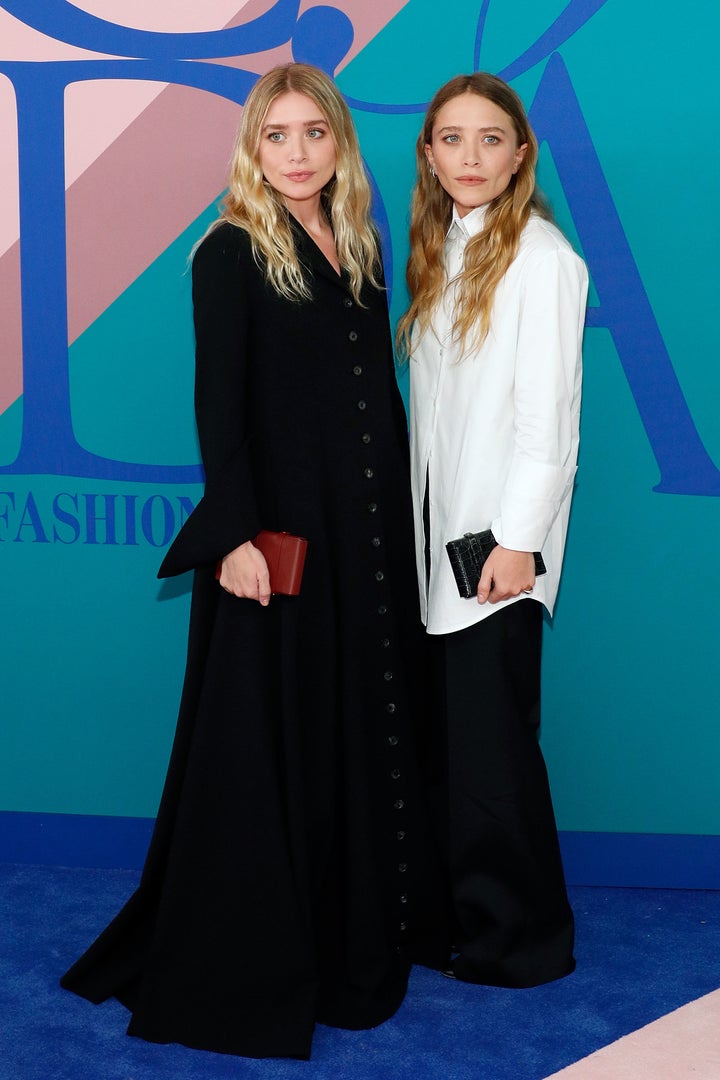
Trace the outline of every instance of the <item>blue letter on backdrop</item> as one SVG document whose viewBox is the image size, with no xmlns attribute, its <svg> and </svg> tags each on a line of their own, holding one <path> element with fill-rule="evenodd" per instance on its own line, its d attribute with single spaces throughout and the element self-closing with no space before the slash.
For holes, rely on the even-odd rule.
<svg viewBox="0 0 720 1080">
<path fill-rule="evenodd" d="M 64 168 L 64 94 L 66 86 L 77 81 L 93 79 L 141 79 L 188 85 L 215 93 L 242 104 L 257 75 L 243 70 L 186 60 L 255 53 L 292 41 L 306 60 L 325 66 L 337 64 L 352 43 L 352 25 L 345 14 L 327 6 L 311 9 L 298 19 L 299 0 L 278 0 L 267 12 L 248 23 L 225 30 L 192 34 L 167 34 L 136 30 L 97 18 L 63 1 L 39 8 L 30 0 L 11 0 L 3 5 L 11 14 L 44 33 L 79 47 L 111 54 L 152 59 L 60 62 L 7 62 L 0 65 L 15 87 L 18 115 L 23 352 L 23 419 L 21 447 L 16 461 L 0 470 L 17 474 L 50 474 L 124 480 L 188 483 L 202 479 L 201 467 L 128 463 L 91 454 L 77 443 L 72 427 L 68 364 L 66 252 Z"/>
<path fill-rule="evenodd" d="M 588 312 L 587 326 L 609 328 L 662 477 L 654 490 L 672 494 L 720 495 L 720 472 L 710 458 L 700 438 L 682 392 L 626 238 L 566 67 L 557 53 L 549 61 L 529 113 L 537 138 L 548 142 L 601 304 Z"/>
</svg>

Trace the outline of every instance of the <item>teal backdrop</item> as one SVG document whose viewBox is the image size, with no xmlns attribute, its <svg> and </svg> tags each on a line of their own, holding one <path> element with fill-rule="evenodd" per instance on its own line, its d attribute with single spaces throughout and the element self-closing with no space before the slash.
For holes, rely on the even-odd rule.
<svg viewBox="0 0 720 1080">
<path fill-rule="evenodd" d="M 720 537 L 720 367 L 717 362 L 716 178 L 720 165 L 715 49 L 720 13 L 700 0 L 512 0 L 414 0 L 386 5 L 388 14 L 368 30 L 363 0 L 346 0 L 330 22 L 327 7 L 258 4 L 259 43 L 199 44 L 199 34 L 148 37 L 132 50 L 107 21 L 77 18 L 62 1 L 0 3 L 0 16 L 75 49 L 73 60 L 38 58 L 0 46 L 0 102 L 19 119 L 0 135 L 18 172 L 17 243 L 0 256 L 0 271 L 22 284 L 22 309 L 4 306 L 2 337 L 9 351 L 16 312 L 22 331 L 22 352 L 0 365 L 5 404 L 0 419 L 0 587 L 2 591 L 0 812 L 150 818 L 156 811 L 173 732 L 183 672 L 190 580 L 159 584 L 155 577 L 163 550 L 202 492 L 192 412 L 193 349 L 187 256 L 215 212 L 221 181 L 193 207 L 178 207 L 174 231 L 75 335 L 67 326 L 84 281 L 72 275 L 72 251 L 83 251 L 59 163 L 66 140 L 82 138 L 64 86 L 78 79 L 172 82 L 192 66 L 198 85 L 183 92 L 197 104 L 231 96 L 237 113 L 271 46 L 326 64 L 350 102 L 376 189 L 395 320 L 403 310 L 408 207 L 422 107 L 443 80 L 474 67 L 501 73 L 522 95 L 542 143 L 539 178 L 561 226 L 588 261 L 592 284 L 585 344 L 581 455 L 562 587 L 554 621 L 545 627 L 543 741 L 560 829 L 568 833 L 716 837 L 720 834 L 718 693 L 717 550 Z M 158 173 L 141 197 L 158 216 L 185 178 Z M 93 235 L 100 240 L 115 212 L 112 196 L 87 210 Z M 348 27 L 365 18 L 362 47 L 350 50 Z M 215 166 L 221 178 L 230 146 L 226 139 Z M 117 237 L 104 249 L 104 260 L 115 261 Z M 25 393 L 12 390 L 20 370 Z"/>
</svg>

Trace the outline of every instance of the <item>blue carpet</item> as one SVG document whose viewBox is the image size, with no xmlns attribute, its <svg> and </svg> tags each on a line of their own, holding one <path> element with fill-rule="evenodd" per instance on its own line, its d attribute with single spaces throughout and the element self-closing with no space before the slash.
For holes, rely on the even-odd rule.
<svg viewBox="0 0 720 1080">
<path fill-rule="evenodd" d="M 577 921 L 577 972 L 565 980 L 532 990 L 512 991 L 459 984 L 422 969 L 414 970 L 407 999 L 394 1019 L 377 1029 L 357 1033 L 318 1027 L 311 1062 L 256 1061 L 146 1043 L 124 1035 L 128 1015 L 116 1001 L 95 1007 L 58 988 L 57 979 L 124 902 L 139 878 L 135 871 L 74 869 L 0 865 L 0 918 L 3 932 L 0 953 L 0 1079 L 5 1080 L 218 1080 L 259 1077 L 265 1080 L 425 1080 L 538 1080 L 692 999 L 720 987 L 720 892 L 576 888 L 570 891 Z"/>
</svg>

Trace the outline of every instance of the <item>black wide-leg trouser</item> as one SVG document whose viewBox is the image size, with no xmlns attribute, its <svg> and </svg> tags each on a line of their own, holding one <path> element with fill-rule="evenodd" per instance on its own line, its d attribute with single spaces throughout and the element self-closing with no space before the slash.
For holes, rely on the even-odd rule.
<svg viewBox="0 0 720 1080">
<path fill-rule="evenodd" d="M 542 606 L 530 598 L 510 604 L 463 631 L 433 637 L 441 722 L 440 745 L 446 730 L 447 765 L 443 829 L 452 895 L 456 949 L 455 975 L 464 981 L 511 987 L 534 986 L 563 976 L 573 971 L 573 917 L 567 898 L 547 774 L 539 743 Z"/>
</svg>

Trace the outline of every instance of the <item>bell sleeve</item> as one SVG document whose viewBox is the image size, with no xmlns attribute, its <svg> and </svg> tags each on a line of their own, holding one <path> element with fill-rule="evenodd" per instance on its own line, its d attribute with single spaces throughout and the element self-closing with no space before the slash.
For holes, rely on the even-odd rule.
<svg viewBox="0 0 720 1080">
<path fill-rule="evenodd" d="M 249 451 L 252 435 L 246 391 L 250 329 L 250 298 L 248 294 L 248 273 L 258 274 L 246 233 L 226 223 L 209 234 L 196 251 L 192 266 L 192 289 L 196 345 L 195 416 L 206 479 L 203 497 L 181 529 L 161 565 L 158 576 L 167 578 L 217 561 L 260 531 Z"/>
</svg>

